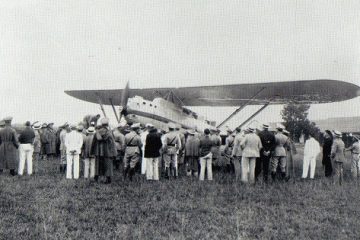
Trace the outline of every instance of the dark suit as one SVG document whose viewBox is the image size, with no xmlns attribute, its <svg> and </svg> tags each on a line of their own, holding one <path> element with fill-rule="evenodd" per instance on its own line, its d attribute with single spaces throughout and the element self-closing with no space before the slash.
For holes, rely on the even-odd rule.
<svg viewBox="0 0 360 240">
<path fill-rule="evenodd" d="M 255 173 L 255 177 L 257 181 L 259 175 L 260 175 L 261 171 L 263 171 L 263 178 L 266 183 L 268 179 L 268 177 L 270 160 L 271 156 L 271 152 L 273 152 L 275 148 L 275 138 L 274 134 L 267 130 L 265 130 L 259 133 L 259 135 L 263 148 L 260 152 L 260 158 L 257 158 L 256 162 Z"/>
</svg>

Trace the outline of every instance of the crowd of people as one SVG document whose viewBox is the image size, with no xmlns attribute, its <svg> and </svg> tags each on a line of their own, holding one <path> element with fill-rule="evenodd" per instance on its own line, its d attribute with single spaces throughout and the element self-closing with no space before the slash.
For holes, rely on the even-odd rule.
<svg viewBox="0 0 360 240">
<path fill-rule="evenodd" d="M 295 145 L 289 136 L 289 132 L 282 125 L 278 125 L 275 133 L 269 130 L 269 125 L 263 124 L 261 132 L 251 127 L 244 129 L 236 128 L 234 132 L 228 129 L 224 149 L 220 150 L 222 139 L 217 129 L 205 129 L 202 134 L 194 130 L 183 131 L 180 126 L 173 123 L 168 123 L 168 132 L 157 129 L 150 123 L 143 127 L 138 123 L 124 126 L 120 124 L 115 128 L 111 129 L 107 118 L 100 119 L 99 115 L 84 118 L 81 123 L 74 125 L 64 124 L 55 131 L 53 123 L 45 124 L 26 122 L 23 130 L 17 133 L 11 125 L 12 117 L 7 117 L 0 121 L 0 173 L 5 169 L 9 169 L 11 175 L 24 175 L 25 167 L 28 175 L 33 174 L 33 161 L 37 162 L 51 160 L 58 161 L 59 171 L 68 179 L 78 179 L 80 175 L 80 166 L 82 166 L 83 177 L 93 179 L 98 182 L 100 177 L 104 177 L 105 183 L 111 183 L 115 170 L 122 169 L 124 179 L 132 180 L 139 167 L 141 175 L 145 175 L 146 179 L 156 181 L 162 178 L 171 179 L 180 176 L 192 176 L 201 180 L 213 180 L 213 163 L 222 157 L 228 172 L 233 172 L 236 180 L 240 179 L 244 183 L 254 183 L 258 181 L 269 182 L 269 175 L 272 181 L 287 181 L 294 177 L 294 168 L 293 157 L 297 152 Z M 322 161 L 326 177 L 332 177 L 341 184 L 343 177 L 343 164 L 346 160 L 345 151 L 351 151 L 352 160 L 351 169 L 352 176 L 356 178 L 360 176 L 359 162 L 360 146 L 358 138 L 353 137 L 353 143 L 349 148 L 345 148 L 341 132 L 326 130 L 324 134 L 324 138 L 322 146 Z M 307 133 L 304 149 L 302 179 L 314 179 L 317 158 L 321 151 L 320 145 L 313 133 Z M 59 155 L 59 160 L 53 159 Z"/>
</svg>

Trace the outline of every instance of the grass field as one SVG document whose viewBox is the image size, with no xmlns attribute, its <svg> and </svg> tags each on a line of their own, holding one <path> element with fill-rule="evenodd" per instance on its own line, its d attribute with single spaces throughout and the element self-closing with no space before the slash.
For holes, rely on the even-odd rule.
<svg viewBox="0 0 360 240">
<path fill-rule="evenodd" d="M 147 182 L 137 176 L 134 182 L 124 182 L 120 173 L 116 172 L 112 185 L 98 184 L 81 179 L 77 180 L 66 180 L 64 176 L 55 172 L 54 162 L 41 162 L 39 173 L 33 176 L 10 177 L 7 172 L 0 175 L 0 229 L 1 239 L 358 239 L 360 235 L 359 184 L 348 177 L 349 166 L 347 163 L 345 183 L 341 186 L 335 185 L 328 179 L 321 177 L 313 181 L 266 184 L 251 186 L 234 182 L 233 176 L 215 172 L 214 182 L 202 182 L 184 177 L 173 181 Z M 301 153 L 296 158 L 296 174 L 300 176 Z M 316 176 L 324 176 L 319 161 Z"/>
</svg>

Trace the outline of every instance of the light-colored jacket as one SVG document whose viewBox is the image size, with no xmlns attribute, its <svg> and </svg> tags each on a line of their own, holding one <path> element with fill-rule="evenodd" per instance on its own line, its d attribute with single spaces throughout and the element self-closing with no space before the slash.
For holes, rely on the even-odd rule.
<svg viewBox="0 0 360 240">
<path fill-rule="evenodd" d="M 311 137 L 305 142 L 304 151 L 304 158 L 316 157 L 320 152 L 320 146 L 318 141 L 317 141 L 312 137 Z"/>
<path fill-rule="evenodd" d="M 125 136 L 117 129 L 116 128 L 113 132 L 113 134 L 114 138 L 117 151 L 124 151 L 125 149 Z"/>
<path fill-rule="evenodd" d="M 273 156 L 278 157 L 286 157 L 286 152 L 285 148 L 288 137 L 283 134 L 284 133 L 278 132 L 275 136 L 275 142 L 276 146 L 274 150 Z"/>
<path fill-rule="evenodd" d="M 61 129 L 60 136 L 60 151 L 62 150 L 66 150 L 65 145 L 65 137 L 67 133 L 67 132 L 64 128 L 62 131 Z"/>
<path fill-rule="evenodd" d="M 66 133 L 65 138 L 65 145 L 67 154 L 71 154 L 71 152 L 75 150 L 76 152 L 76 154 L 80 154 L 83 143 L 83 138 L 82 134 L 76 131 L 72 131 L 68 133 Z"/>
<path fill-rule="evenodd" d="M 131 156 L 140 154 L 140 150 L 142 149 L 142 144 L 140 135 L 135 132 L 136 131 L 131 131 L 131 132 L 125 135 L 125 142 L 126 146 L 125 151 L 126 155 Z"/>
<path fill-rule="evenodd" d="M 332 147 L 331 150 L 331 159 L 332 159 L 336 162 L 344 162 L 345 160 L 344 149 L 345 151 L 345 146 L 344 142 L 340 139 L 339 138 L 335 138 L 333 141 Z"/>
<path fill-rule="evenodd" d="M 181 149 L 181 140 L 177 132 L 173 131 L 166 133 L 162 139 L 163 148 L 166 150 L 164 153 L 169 154 L 174 154 L 178 151 L 177 150 Z"/>
<path fill-rule="evenodd" d="M 260 151 L 262 147 L 262 144 L 260 139 L 259 136 L 254 133 L 248 133 L 250 134 L 246 134 L 244 138 L 242 139 L 241 146 L 243 150 L 242 153 L 242 157 L 244 157 L 255 158 L 260 157 Z"/>
<path fill-rule="evenodd" d="M 242 140 L 244 137 L 242 133 L 239 133 L 235 136 L 234 141 L 233 147 L 232 151 L 232 154 L 230 154 L 234 157 L 241 157 L 242 155 L 242 149 L 241 144 Z"/>
</svg>

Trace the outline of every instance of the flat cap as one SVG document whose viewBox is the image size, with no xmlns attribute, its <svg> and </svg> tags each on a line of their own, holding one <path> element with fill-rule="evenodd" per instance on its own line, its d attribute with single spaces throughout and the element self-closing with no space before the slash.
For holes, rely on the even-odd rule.
<svg viewBox="0 0 360 240">
<path fill-rule="evenodd" d="M 261 126 L 264 126 L 262 127 L 268 129 L 270 127 L 269 124 L 265 123 Z"/>
</svg>

